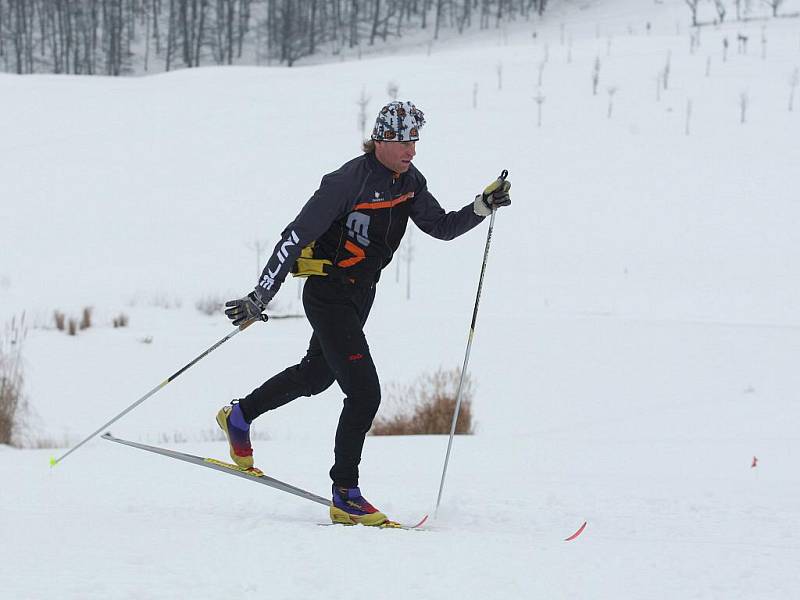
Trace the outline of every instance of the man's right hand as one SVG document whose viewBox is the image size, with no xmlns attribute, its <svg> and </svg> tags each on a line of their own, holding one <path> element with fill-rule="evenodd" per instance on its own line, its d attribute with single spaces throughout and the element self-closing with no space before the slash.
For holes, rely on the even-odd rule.
<svg viewBox="0 0 800 600">
<path fill-rule="evenodd" d="M 254 319 L 259 318 L 266 305 L 254 290 L 253 292 L 244 297 L 239 299 L 226 302 L 225 306 L 228 307 L 225 311 L 226 316 L 232 321 L 234 326 L 238 326 Z"/>
</svg>

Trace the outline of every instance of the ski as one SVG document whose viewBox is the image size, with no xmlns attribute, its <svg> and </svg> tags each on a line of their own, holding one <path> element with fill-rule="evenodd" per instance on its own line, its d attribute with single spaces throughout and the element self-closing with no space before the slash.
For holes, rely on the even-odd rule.
<svg viewBox="0 0 800 600">
<path fill-rule="evenodd" d="M 257 468 L 246 469 L 233 464 L 210 458 L 206 458 L 117 438 L 108 432 L 100 436 L 104 439 L 171 458 L 208 468 L 256 482 L 312 501 L 328 507 L 332 504 L 330 500 L 266 475 Z"/>
<path fill-rule="evenodd" d="M 268 486 L 272 488 L 298 496 L 328 507 L 332 506 L 330 500 L 266 475 L 260 470 L 254 467 L 249 469 L 230 463 L 211 458 L 207 458 L 185 453 L 153 446 L 115 437 L 109 431 L 100 436 L 106 440 L 193 464 L 236 476 Z M 419 528 L 429 519 L 426 514 L 416 525 L 406 525 L 390 520 L 378 526 L 380 528 L 390 528 L 410 530 Z M 334 523 L 326 523 L 321 525 L 334 525 Z"/>
</svg>

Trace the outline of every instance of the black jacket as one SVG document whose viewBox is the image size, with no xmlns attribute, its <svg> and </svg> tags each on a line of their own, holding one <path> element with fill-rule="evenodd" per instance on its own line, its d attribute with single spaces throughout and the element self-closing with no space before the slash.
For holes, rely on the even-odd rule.
<svg viewBox="0 0 800 600">
<path fill-rule="evenodd" d="M 460 210 L 446 213 L 428 190 L 425 178 L 412 164 L 407 172 L 399 175 L 386 168 L 376 158 L 372 152 L 351 160 L 335 171 L 324 176 L 319 187 L 292 223 L 287 226 L 264 270 L 256 289 L 265 304 L 274 296 L 305 246 L 315 241 L 314 258 L 328 259 L 354 282 L 376 282 L 383 267 L 389 264 L 404 235 L 409 217 L 424 232 L 438 239 L 449 240 L 469 231 L 484 219 L 474 214 L 471 202 Z"/>
</svg>

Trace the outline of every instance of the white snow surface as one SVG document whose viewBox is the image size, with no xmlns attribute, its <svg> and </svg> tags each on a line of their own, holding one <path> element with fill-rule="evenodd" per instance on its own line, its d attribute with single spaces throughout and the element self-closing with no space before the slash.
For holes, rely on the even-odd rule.
<svg viewBox="0 0 800 600">
<path fill-rule="evenodd" d="M 132 79 L 0 75 L 0 320 L 23 314 L 31 326 L 24 348 L 29 445 L 54 443 L 58 449 L 0 449 L 0 598 L 8 598 L 499 598 L 791 598 L 800 588 L 799 370 L 800 320 L 798 165 L 800 161 L 800 97 L 788 111 L 792 69 L 800 64 L 800 24 L 793 18 L 704 27 L 698 51 L 690 54 L 688 12 L 682 1 L 603 3 L 568 3 L 548 18 L 511 28 L 503 35 L 413 53 L 299 68 L 210 68 Z M 96 439 L 51 469 L 47 464 L 229 332 L 225 317 L 200 314 L 196 301 L 239 297 L 256 283 L 256 240 L 271 247 L 324 175 L 358 153 L 357 104 L 362 87 L 371 96 L 370 119 L 382 103 L 390 79 L 428 118 L 415 162 L 444 207 L 457 210 L 505 168 L 511 173 L 513 205 L 497 214 L 471 359 L 477 433 L 456 438 L 439 516 L 418 532 L 315 526 L 328 518 L 321 506 L 239 479 Z M 423 372 L 462 364 L 487 230 L 488 223 L 448 244 L 413 230 L 412 298 L 406 301 L 405 266 L 386 269 L 366 331 L 383 383 L 409 382 Z M 303 356 L 311 330 L 305 319 L 275 319 L 239 334 L 110 428 L 117 436 L 224 459 L 227 447 L 216 438 L 214 413 Z M 321 395 L 298 400 L 256 421 L 255 460 L 267 473 L 324 496 L 342 393 L 336 385 Z M 361 469 L 362 490 L 373 503 L 398 520 L 409 523 L 434 510 L 447 436 L 368 437 Z M 95 326 L 71 338 L 51 326 L 54 309 L 77 316 L 82 306 L 93 306 Z M 297 282 L 289 280 L 278 295 L 276 313 L 297 313 Z M 656 100 L 656 77 L 670 54 L 670 83 Z M 602 63 L 597 97 L 590 90 L 595 58 Z M 737 53 L 738 32 L 749 35 L 748 54 Z M 131 317 L 127 329 L 110 327 L 120 312 Z M 739 123 L 742 93 L 749 97 L 746 124 Z M 540 128 L 533 97 L 545 96 Z M 587 528 L 575 541 L 563 541 L 586 520 Z M 685 134 L 686 106 L 692 100 L 690 135 Z M 537 87 L 539 65 L 547 55 L 541 88 Z M 477 110 L 472 107 L 473 84 L 479 83 Z M 609 87 L 617 87 L 608 119 Z"/>
</svg>

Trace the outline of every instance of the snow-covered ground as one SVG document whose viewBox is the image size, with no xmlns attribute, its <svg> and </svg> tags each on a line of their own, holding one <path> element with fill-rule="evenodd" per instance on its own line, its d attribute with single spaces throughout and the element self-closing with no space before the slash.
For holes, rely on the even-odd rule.
<svg viewBox="0 0 800 600">
<path fill-rule="evenodd" d="M 29 444 L 55 440 L 61 449 L 0 449 L 0 598 L 328 598 L 348 593 L 377 598 L 790 598 L 800 586 L 800 477 L 798 473 L 800 306 L 797 166 L 800 162 L 800 96 L 788 112 L 791 73 L 800 63 L 800 21 L 781 19 L 705 27 L 692 55 L 685 3 L 614 2 L 568 6 L 552 18 L 471 44 L 437 45 L 434 51 L 291 69 L 204 69 L 136 79 L 0 76 L 0 322 L 25 312 L 32 326 L 24 347 Z M 47 463 L 230 331 L 225 317 L 200 314 L 196 302 L 240 296 L 256 283 L 256 242 L 271 247 L 322 177 L 358 152 L 357 101 L 363 87 L 371 97 L 370 121 L 392 79 L 429 119 L 415 161 L 444 207 L 458 209 L 504 168 L 511 172 L 513 206 L 498 213 L 472 355 L 477 435 L 456 439 L 439 517 L 423 533 L 315 526 L 327 518 L 320 506 L 260 486 L 100 440 L 90 442 L 52 470 Z M 423 372 L 462 364 L 487 225 L 447 244 L 413 231 L 412 298 L 406 301 L 406 267 L 385 271 L 366 332 L 383 382 L 408 382 Z M 239 334 L 111 428 L 115 435 L 225 459 L 212 419 L 218 408 L 302 356 L 311 331 L 304 319 L 271 320 Z M 341 393 L 335 386 L 318 397 L 301 399 L 257 421 L 256 460 L 268 473 L 325 496 Z M 367 439 L 361 485 L 369 499 L 400 521 L 412 521 L 433 509 L 447 440 L 444 436 Z M 53 310 L 77 316 L 83 306 L 94 306 L 95 326 L 73 338 L 52 329 Z M 297 283 L 290 280 L 279 294 L 276 313 L 297 312 Z M 669 87 L 656 95 L 656 77 L 670 58 Z M 601 63 L 598 95 L 592 96 L 591 73 L 597 58 Z M 736 33 L 749 35 L 748 54 L 737 53 Z M 114 330 L 110 320 L 124 312 L 130 327 Z M 562 541 L 586 520 L 586 531 L 573 542 Z M 746 124 L 739 123 L 741 94 L 747 94 Z M 541 128 L 534 98 L 543 95 Z"/>
</svg>

